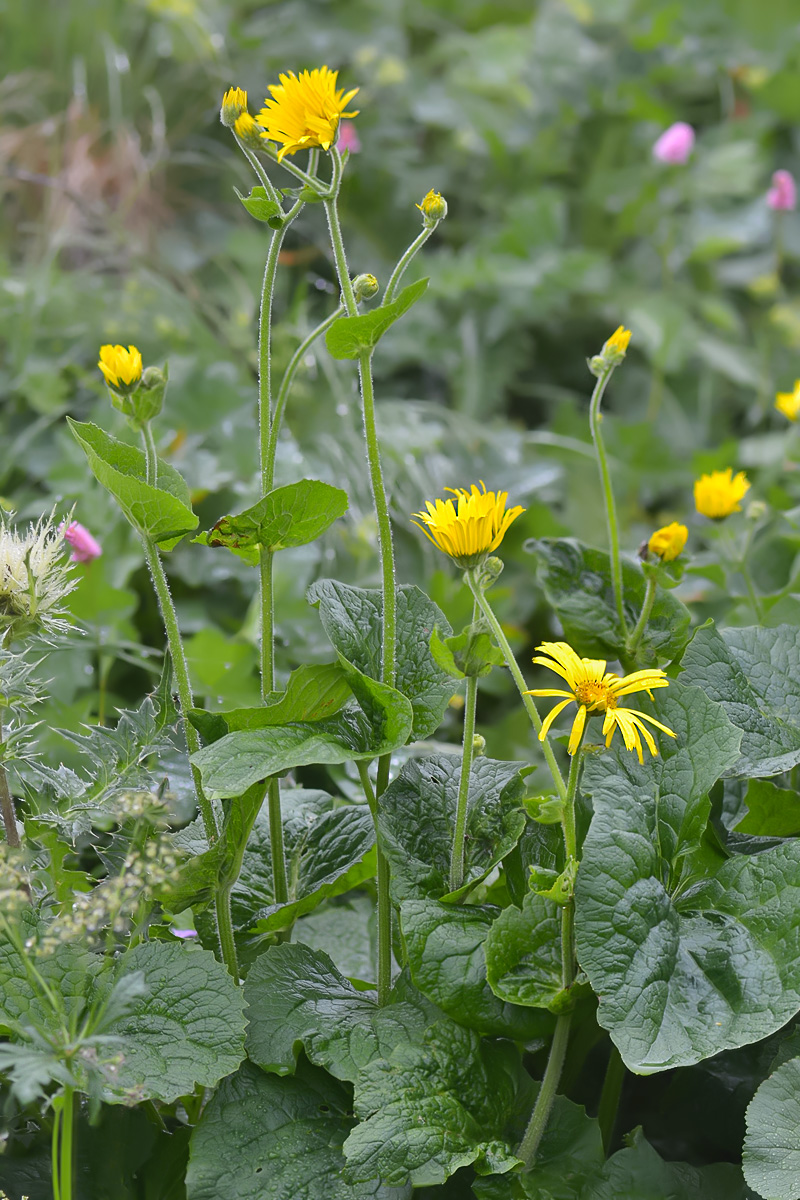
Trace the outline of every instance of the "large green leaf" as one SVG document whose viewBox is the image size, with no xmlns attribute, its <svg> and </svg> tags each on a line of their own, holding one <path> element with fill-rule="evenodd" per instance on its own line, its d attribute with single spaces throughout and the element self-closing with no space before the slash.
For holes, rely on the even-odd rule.
<svg viewBox="0 0 800 1200">
<path fill-rule="evenodd" d="M 343 661 L 345 677 L 353 693 L 353 700 L 332 716 L 314 721 L 291 721 L 264 728 L 235 730 L 196 753 L 192 761 L 200 770 L 207 795 L 212 799 L 240 796 L 256 781 L 292 768 L 314 764 L 336 764 L 385 754 L 405 744 L 411 731 L 413 717 L 410 702 L 396 690 L 367 677 Z"/>
<path fill-rule="evenodd" d="M 571 1007 L 576 989 L 563 989 L 562 982 L 561 927 L 562 909 L 552 901 L 530 892 L 526 895 L 521 909 L 511 905 L 504 910 L 492 926 L 485 947 L 488 983 L 496 996 L 508 1003 L 548 1009 L 555 1014 Z"/>
<path fill-rule="evenodd" d="M 382 336 L 426 291 L 429 279 L 423 279 L 405 287 L 391 303 L 356 316 L 342 317 L 335 321 L 326 333 L 326 347 L 334 359 L 356 359 L 362 353 L 372 351 Z"/>
<path fill-rule="evenodd" d="M 373 1058 L 359 1073 L 355 1087 L 355 1112 L 362 1122 L 352 1131 L 344 1145 L 348 1177 L 362 1181 L 379 1175 L 390 1183 L 402 1185 L 409 1179 L 416 1187 L 441 1183 L 461 1167 L 472 1164 L 479 1174 L 504 1173 L 519 1163 L 506 1139 L 511 1124 L 530 1108 L 532 1082 L 522 1069 L 518 1052 L 510 1041 L 482 1041 L 477 1034 L 444 1018 L 429 1026 L 421 1038 L 400 1041 L 389 1055 Z"/>
<path fill-rule="evenodd" d="M 197 527 L 198 519 L 192 510 L 189 490 L 181 475 L 173 468 L 161 460 L 157 460 L 156 485 L 147 484 L 145 456 L 142 451 L 116 439 L 91 423 L 77 422 L 68 417 L 69 428 L 84 451 L 94 476 L 115 498 L 126 517 L 136 528 L 166 550 L 170 550 L 189 532 Z"/>
<path fill-rule="evenodd" d="M 459 898 L 464 896 L 494 868 L 519 840 L 527 821 L 520 802 L 525 789 L 519 764 L 478 757 L 472 764 L 468 804 L 464 885 L 454 893 L 449 893 L 449 867 L 460 775 L 460 758 L 455 755 L 439 755 L 409 761 L 381 797 L 379 820 L 383 850 L 392 868 L 392 892 L 397 901 L 412 898 Z"/>
<path fill-rule="evenodd" d="M 297 1056 L 301 1047 L 312 1062 L 323 1067 L 339 1079 L 354 1081 L 363 1067 L 382 1052 L 390 1053 L 396 1045 L 405 1041 L 419 1042 L 429 1019 L 426 1007 L 405 998 L 402 990 L 393 994 L 392 1003 L 378 1008 L 374 993 L 359 992 L 344 978 L 326 954 L 298 943 L 276 945 L 258 958 L 249 971 L 245 986 L 249 1022 L 247 1044 L 249 1057 L 265 1069 L 281 1074 L 294 1073 Z"/>
<path fill-rule="evenodd" d="M 431 633 L 436 627 L 443 637 L 452 631 L 443 613 L 420 589 L 412 585 L 404 585 L 397 590 L 397 663 L 396 686 L 411 702 L 414 714 L 413 736 L 418 739 L 429 738 L 439 726 L 454 689 L 452 678 L 436 662 L 430 648 Z M 383 601 L 381 592 L 351 586 L 332 580 L 322 580 L 313 584 L 308 593 L 309 603 L 318 606 L 323 627 L 335 648 L 365 674 L 374 679 L 381 679 L 382 618 Z"/>
<path fill-rule="evenodd" d="M 342 1144 L 353 1124 L 349 1091 L 323 1071 L 305 1064 L 293 1079 L 268 1075 L 249 1063 L 225 1080 L 211 1100 L 193 1134 L 186 1183 L 188 1200 L 408 1200 L 410 1189 L 387 1188 L 375 1180 L 352 1186 L 342 1178 Z"/>
<path fill-rule="evenodd" d="M 234 926 L 239 930 L 251 929 L 262 933 L 286 927 L 330 897 L 347 892 L 375 874 L 374 823 L 366 805 L 335 805 L 333 797 L 321 791 L 285 787 L 280 792 L 289 893 L 288 902 L 278 905 L 275 900 L 268 807 L 262 803 L 249 831 L 238 877 L 232 889 L 231 903 Z M 249 794 L 232 802 L 219 840 L 210 851 L 199 820 L 175 836 L 175 844 L 195 856 L 183 867 L 181 885 L 169 894 L 173 909 L 209 901 L 211 890 L 225 874 L 229 847 L 233 853 L 240 846 L 242 826 L 237 817 Z"/>
<path fill-rule="evenodd" d="M 770 629 L 755 627 L 719 630 L 707 624 L 696 632 L 682 659 L 682 681 L 699 685 L 715 700 L 722 704 L 732 722 L 743 731 L 741 755 L 730 773 L 746 776 L 771 776 L 790 769 L 800 760 L 800 630 L 785 625 Z"/>
<path fill-rule="evenodd" d="M 782 1064 L 758 1089 L 747 1110 L 747 1130 L 743 1151 L 743 1169 L 746 1180 L 759 1194 L 772 1200 L 796 1200 L 800 1192 L 800 1058 L 794 1058 Z"/>
<path fill-rule="evenodd" d="M 757 1041 L 775 1031 L 800 1008 L 800 929 L 795 918 L 800 897 L 800 843 L 792 841 L 755 856 L 738 856 L 721 864 L 702 853 L 700 841 L 709 814 L 708 786 L 738 758 L 738 734 L 720 709 L 698 689 L 673 685 L 659 697 L 658 713 L 678 734 L 677 742 L 664 746 L 664 760 L 649 760 L 642 766 L 624 750 L 587 761 L 583 787 L 593 797 L 594 813 L 576 883 L 576 934 L 579 961 L 599 998 L 598 1021 L 609 1031 L 630 1069 L 643 1074 L 696 1062 L 722 1050 Z"/>
<path fill-rule="evenodd" d="M 747 834 L 754 837 L 781 838 L 800 835 L 800 795 L 795 791 L 777 787 L 768 780 L 756 778 L 749 781 L 744 799 L 748 812 L 734 827 L 736 833 Z"/>
<path fill-rule="evenodd" d="M 545 538 L 528 542 L 525 547 L 535 555 L 537 579 L 563 627 L 565 639 L 583 656 L 616 659 L 625 655 L 625 631 L 621 628 L 614 598 L 608 553 L 589 547 L 574 539 Z M 689 609 L 673 595 L 659 588 L 636 655 L 641 664 L 655 663 L 677 657 L 686 645 L 690 621 Z M 624 558 L 622 565 L 625 616 L 630 629 L 635 626 L 643 605 L 647 581 L 639 566 Z"/>
<path fill-rule="evenodd" d="M 485 944 L 499 911 L 485 906 L 447 905 L 435 900 L 411 899 L 403 902 L 400 911 L 402 932 L 413 982 L 420 991 L 457 1022 L 486 1035 L 503 1036 L 526 1041 L 549 1034 L 552 1030 L 552 1019 L 545 1014 L 498 999 L 487 983 Z"/>
<path fill-rule="evenodd" d="M 637 1130 L 633 1145 L 614 1154 L 580 1192 L 580 1200 L 683 1200 L 746 1200 L 747 1192 L 740 1168 L 727 1162 L 699 1168 L 682 1162 L 665 1162 Z"/>
<path fill-rule="evenodd" d="M 252 565 L 258 563 L 261 547 L 271 552 L 307 544 L 321 535 L 348 507 L 347 494 L 341 489 L 320 481 L 305 479 L 273 490 L 241 514 L 224 516 L 208 531 L 193 540 L 212 547 L 226 547 Z"/>
<path fill-rule="evenodd" d="M 237 1067 L 244 1057 L 244 999 L 225 967 L 209 951 L 161 942 L 141 943 L 117 961 L 112 982 L 141 971 L 146 991 L 106 1032 L 117 1039 L 122 1061 L 104 1099 L 113 1102 L 129 1102 L 131 1094 L 155 1098 L 170 1104 L 199 1085 L 211 1088 Z"/>
</svg>

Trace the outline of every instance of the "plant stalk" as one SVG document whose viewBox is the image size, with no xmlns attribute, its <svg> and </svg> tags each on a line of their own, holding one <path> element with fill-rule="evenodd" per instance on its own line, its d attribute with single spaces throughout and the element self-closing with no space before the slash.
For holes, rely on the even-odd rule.
<svg viewBox="0 0 800 1200">
<path fill-rule="evenodd" d="M 466 570 L 465 577 L 477 604 L 490 626 L 499 647 L 503 653 L 508 668 L 516 685 L 526 711 L 537 734 L 541 731 L 542 722 L 533 698 L 526 694 L 527 685 L 500 623 L 478 583 L 472 570 Z M 546 739 L 541 743 L 544 756 L 559 795 L 564 800 L 567 795 L 567 788 L 550 744 Z"/>
<path fill-rule="evenodd" d="M 454 893 L 463 885 L 465 866 L 465 839 L 468 810 L 469 787 L 474 748 L 475 726 L 478 683 L 477 674 L 467 678 L 462 743 L 462 759 L 449 873 L 449 890 Z M 473 622 L 478 613 L 473 610 Z"/>
<path fill-rule="evenodd" d="M 21 844 L 19 832 L 17 827 L 15 809 L 8 782 L 8 778 L 4 762 L 0 761 L 0 808 L 7 841 L 10 847 L 18 848 Z M 0 708 L 0 745 L 2 745 L 3 737 L 2 710 Z"/>
<path fill-rule="evenodd" d="M 610 1055 L 605 1074 L 598 1110 L 598 1120 L 605 1153 L 608 1156 L 612 1142 L 626 1069 L 617 1047 L 612 1042 Z"/>
<path fill-rule="evenodd" d="M 598 378 L 592 394 L 590 405 L 590 425 L 604 498 L 608 532 L 612 583 L 615 605 L 623 637 L 627 637 L 627 626 L 623 604 L 622 570 L 620 554 L 618 522 L 606 451 L 600 428 L 602 417 L 600 410 L 601 400 L 607 384 L 613 371 L 613 367 L 607 367 Z"/>
<path fill-rule="evenodd" d="M 411 243 L 398 261 L 386 286 L 380 306 L 388 305 L 394 298 L 403 276 L 410 263 L 438 226 L 438 222 L 433 225 L 424 227 L 415 239 Z"/>
<path fill-rule="evenodd" d="M 627 652 L 631 657 L 635 656 L 636 651 L 651 613 L 656 596 L 656 581 L 652 576 L 647 579 L 646 590 L 640 614 L 635 627 L 630 636 L 627 647 Z"/>
<path fill-rule="evenodd" d="M 368 762 L 359 759 L 357 766 L 363 789 L 373 817 L 376 835 L 377 885 L 378 953 L 377 975 L 378 993 L 378 1005 L 385 1005 L 389 1001 L 392 983 L 391 976 L 392 952 L 392 909 L 389 888 L 390 876 L 389 865 L 380 848 L 380 837 L 378 819 L 378 799 L 369 777 Z"/>
</svg>

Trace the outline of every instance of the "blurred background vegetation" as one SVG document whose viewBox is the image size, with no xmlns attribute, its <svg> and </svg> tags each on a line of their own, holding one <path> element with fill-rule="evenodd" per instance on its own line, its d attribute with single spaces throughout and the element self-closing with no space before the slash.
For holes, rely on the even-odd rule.
<svg viewBox="0 0 800 1200">
<path fill-rule="evenodd" d="M 445 488 L 482 478 L 529 508 L 506 540 L 497 602 L 521 652 L 555 630 L 534 582 L 525 539 L 562 532 L 604 546 L 602 507 L 588 440 L 586 360 L 621 321 L 634 330 L 629 356 L 608 390 L 606 426 L 628 552 L 664 520 L 688 519 L 695 552 L 704 533 L 692 517 L 691 483 L 699 469 L 745 467 L 773 514 L 759 533 L 763 591 L 788 593 L 800 542 L 792 510 L 800 502 L 786 420 L 772 409 L 775 390 L 789 390 L 798 371 L 800 226 L 796 213 L 772 214 L 764 199 L 776 167 L 800 173 L 797 0 L 405 0 L 288 0 L 40 0 L 34 12 L 20 0 L 1 1 L 0 170 L 3 222 L 0 237 L 0 498 L 22 520 L 70 508 L 104 545 L 72 599 L 79 633 L 47 660 L 53 698 L 43 715 L 46 725 L 75 729 L 141 697 L 158 672 L 162 635 L 138 543 L 112 501 L 95 483 L 65 425 L 65 414 L 132 436 L 109 404 L 96 361 L 101 342 L 134 342 L 150 364 L 168 360 L 172 384 L 157 432 L 160 450 L 188 479 L 203 528 L 256 499 L 255 386 L 257 311 L 268 229 L 250 219 L 234 195 L 256 181 L 217 114 L 224 88 L 241 85 L 255 112 L 279 71 L 328 63 L 347 87 L 359 85 L 358 150 L 348 165 L 342 205 L 351 267 L 385 279 L 420 223 L 415 204 L 431 186 L 445 193 L 450 212 L 412 271 L 432 276 L 428 297 L 382 342 L 377 365 L 381 428 L 398 538 L 399 576 L 424 586 L 458 626 L 471 612 L 458 577 L 409 523 L 409 514 Z M 350 491 L 351 511 L 322 542 L 278 556 L 280 668 L 331 655 L 304 589 L 318 575 L 377 583 L 375 543 L 352 364 L 333 362 L 320 347 L 307 357 L 290 400 L 278 482 L 309 475 L 339 483 Z M 168 560 L 200 699 L 210 706 L 256 702 L 255 574 L 227 553 L 185 543 Z M 299 341 L 337 302 L 322 212 L 309 204 L 288 235 L 278 283 L 276 353 L 279 372 Z M 492 725 L 488 748 L 494 756 L 531 755 L 526 721 L 496 672 L 483 692 L 481 721 Z M 752 612 L 701 566 L 681 586 L 700 617 L 726 611 L 730 620 L 752 621 Z M 697 147 L 684 167 L 655 162 L 651 144 L 676 119 L 695 126 Z M 70 747 L 50 732 L 52 753 L 69 762 Z M 784 595 L 774 619 L 794 616 L 792 595 Z"/>
</svg>

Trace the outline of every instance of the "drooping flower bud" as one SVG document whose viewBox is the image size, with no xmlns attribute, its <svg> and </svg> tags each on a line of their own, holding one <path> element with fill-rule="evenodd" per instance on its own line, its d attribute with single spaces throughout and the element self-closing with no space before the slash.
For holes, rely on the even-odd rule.
<svg viewBox="0 0 800 1200">
<path fill-rule="evenodd" d="M 448 209 L 447 202 L 441 194 L 431 189 L 423 199 L 421 204 L 416 205 L 423 215 L 423 224 L 427 227 L 431 227 L 446 217 Z"/>
<path fill-rule="evenodd" d="M 233 128 L 238 120 L 247 110 L 247 92 L 238 87 L 232 87 L 224 94 L 220 111 L 220 119 L 223 125 L 229 128 Z"/>
<path fill-rule="evenodd" d="M 356 301 L 359 302 L 373 298 L 379 290 L 379 286 L 377 278 L 371 274 L 361 274 L 353 280 L 353 289 Z"/>
<path fill-rule="evenodd" d="M 240 140 L 248 149 L 257 150 L 265 149 L 261 136 L 262 130 L 250 113 L 245 111 L 237 119 L 233 127 L 235 133 Z"/>
</svg>

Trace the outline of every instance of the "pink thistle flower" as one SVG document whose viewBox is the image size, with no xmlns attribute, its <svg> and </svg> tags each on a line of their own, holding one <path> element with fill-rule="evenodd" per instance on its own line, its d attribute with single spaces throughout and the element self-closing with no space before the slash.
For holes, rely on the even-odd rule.
<svg viewBox="0 0 800 1200">
<path fill-rule="evenodd" d="M 360 152 L 361 148 L 361 144 L 354 123 L 349 120 L 341 120 L 339 126 L 339 132 L 337 146 L 341 153 L 348 149 L 351 154 Z"/>
<path fill-rule="evenodd" d="M 679 164 L 686 163 L 691 154 L 695 141 L 695 133 L 693 128 L 685 122 L 676 122 L 661 134 L 652 147 L 652 152 L 655 158 L 664 163 Z"/>
<path fill-rule="evenodd" d="M 70 561 L 81 563 L 89 563 L 102 554 L 102 547 L 85 527 L 76 521 L 72 521 L 69 525 L 61 524 L 60 531 L 65 539 L 73 548 Z"/>
<path fill-rule="evenodd" d="M 795 180 L 790 172 L 781 168 L 772 175 L 772 187 L 768 190 L 766 199 L 769 207 L 775 211 L 787 211 L 796 209 L 797 191 Z"/>
</svg>

